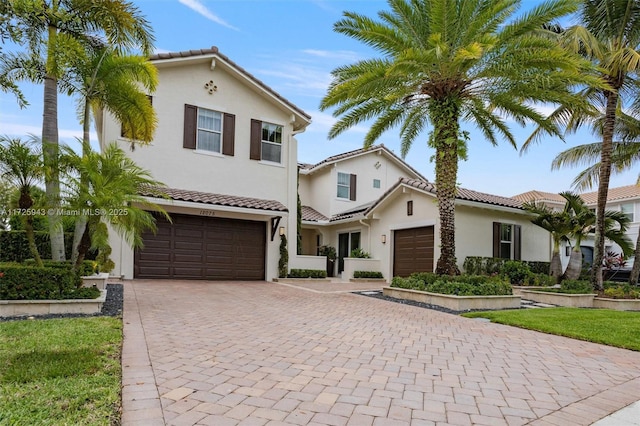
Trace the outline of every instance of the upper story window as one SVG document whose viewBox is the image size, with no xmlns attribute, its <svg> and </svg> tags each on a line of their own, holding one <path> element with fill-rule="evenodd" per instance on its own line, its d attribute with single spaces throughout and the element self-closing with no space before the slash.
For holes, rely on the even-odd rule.
<svg viewBox="0 0 640 426">
<path fill-rule="evenodd" d="M 381 181 L 378 179 L 373 179 L 373 188 L 379 189 L 380 187 L 381 189 Z"/>
<path fill-rule="evenodd" d="M 254 160 L 261 160 L 276 163 L 282 163 L 282 152 L 283 126 L 252 119 L 251 124 L 250 158 Z"/>
<path fill-rule="evenodd" d="M 235 115 L 216 111 L 185 104 L 183 148 L 200 150 L 218 153 L 229 156 L 234 156 L 235 124 Z"/>
<path fill-rule="evenodd" d="M 222 115 L 220 112 L 199 108 L 198 107 L 197 134 L 197 141 L 196 145 L 197 149 L 221 153 L 222 129 Z"/>
<path fill-rule="evenodd" d="M 356 200 L 356 186 L 357 180 L 355 174 L 351 174 L 339 172 L 337 174 L 337 197 L 343 199 L 354 201 Z"/>
<path fill-rule="evenodd" d="M 626 204 L 622 204 L 620 209 L 623 214 L 628 218 L 630 222 L 634 222 L 635 217 L 634 212 L 634 204 L 632 203 L 628 203 Z"/>
</svg>

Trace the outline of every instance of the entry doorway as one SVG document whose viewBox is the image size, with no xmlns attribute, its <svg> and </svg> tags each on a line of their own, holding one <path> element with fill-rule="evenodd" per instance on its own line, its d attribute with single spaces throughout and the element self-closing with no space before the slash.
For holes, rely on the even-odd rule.
<svg viewBox="0 0 640 426">
<path fill-rule="evenodd" d="M 361 232 L 349 232 L 347 233 L 340 233 L 338 236 L 338 273 L 341 273 L 344 269 L 344 258 L 349 257 L 352 250 L 357 249 L 361 247 Z"/>
</svg>

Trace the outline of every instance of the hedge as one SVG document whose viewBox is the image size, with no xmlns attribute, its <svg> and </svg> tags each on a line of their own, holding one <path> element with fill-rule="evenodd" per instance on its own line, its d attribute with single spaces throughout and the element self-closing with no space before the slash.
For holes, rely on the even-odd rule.
<svg viewBox="0 0 640 426">
<path fill-rule="evenodd" d="M 34 267 L 8 263 L 0 264 L 0 300 L 27 300 L 70 299 L 85 296 L 84 298 L 97 298 L 101 292 L 80 288 L 82 279 L 69 268 L 57 267 Z"/>
<path fill-rule="evenodd" d="M 479 275 L 491 275 L 500 273 L 506 261 L 507 262 L 520 262 L 529 266 L 531 272 L 538 274 L 549 274 L 550 266 L 550 262 L 532 261 L 515 261 L 508 259 L 474 256 L 469 256 L 465 258 L 463 265 L 466 274 Z"/>
<path fill-rule="evenodd" d="M 478 275 L 442 276 L 431 273 L 414 273 L 409 278 L 394 277 L 390 287 L 395 287 L 444 294 L 463 296 L 470 296 L 477 295 L 481 296 L 494 295 L 512 295 L 512 289 L 510 283 L 503 278 Z"/>
<path fill-rule="evenodd" d="M 327 274 L 326 270 L 304 269 L 291 269 L 288 275 L 289 278 L 326 278 Z"/>
<path fill-rule="evenodd" d="M 29 249 L 28 242 L 25 231 L 0 231 L 0 262 L 20 262 L 33 257 Z M 38 230 L 35 234 L 35 241 L 41 258 L 46 259 L 51 259 L 51 251 L 49 233 Z M 64 233 L 66 258 L 70 258 L 73 239 L 73 233 Z M 95 253 L 87 253 L 87 259 L 95 259 Z"/>
<path fill-rule="evenodd" d="M 78 272 L 80 276 L 88 276 L 94 273 L 94 260 L 84 260 Z M 54 261 L 50 260 L 43 260 L 43 266 L 53 268 L 72 268 L 71 261 L 59 262 Z M 28 259 L 23 262 L 23 266 L 36 266 L 34 259 Z"/>
<path fill-rule="evenodd" d="M 354 271 L 354 278 L 373 279 L 382 279 L 384 275 L 380 272 L 376 271 Z"/>
</svg>

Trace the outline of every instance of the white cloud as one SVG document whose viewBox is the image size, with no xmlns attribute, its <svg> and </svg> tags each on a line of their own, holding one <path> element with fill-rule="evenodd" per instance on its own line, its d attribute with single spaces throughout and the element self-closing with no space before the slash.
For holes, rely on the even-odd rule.
<svg viewBox="0 0 640 426">
<path fill-rule="evenodd" d="M 202 16 L 211 21 L 228 28 L 236 31 L 240 30 L 225 21 L 221 18 L 216 15 L 208 9 L 198 0 L 177 0 L 182 4 L 188 7 Z"/>
<path fill-rule="evenodd" d="M 336 123 L 337 119 L 330 114 L 318 111 L 315 111 L 309 114 L 312 116 L 312 121 L 311 125 L 307 129 L 308 132 L 317 132 L 328 133 L 331 127 Z M 344 133 L 347 134 L 351 132 L 355 133 L 364 134 L 368 132 L 369 128 L 362 125 L 358 125 L 351 128 Z"/>
<path fill-rule="evenodd" d="M 38 126 L 12 123 L 0 122 L 0 130 L 2 135 L 26 138 L 31 134 L 39 138 L 42 132 L 42 128 Z M 82 130 L 59 129 L 59 138 L 62 140 L 74 140 L 77 138 L 82 139 Z M 97 134 L 93 131 L 90 136 L 92 140 L 97 140 Z"/>
<path fill-rule="evenodd" d="M 306 54 L 311 56 L 318 57 L 326 59 L 336 59 L 353 62 L 358 60 L 361 56 L 357 52 L 345 50 L 329 51 L 331 50 L 305 49 L 301 51 Z"/>
</svg>

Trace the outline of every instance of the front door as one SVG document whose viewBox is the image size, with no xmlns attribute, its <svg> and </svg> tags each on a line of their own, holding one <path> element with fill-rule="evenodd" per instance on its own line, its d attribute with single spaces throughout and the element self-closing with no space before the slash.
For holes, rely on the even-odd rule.
<svg viewBox="0 0 640 426">
<path fill-rule="evenodd" d="M 338 239 L 338 273 L 341 273 L 344 269 L 344 258 L 350 256 L 350 252 L 355 249 L 360 248 L 360 242 L 361 232 L 352 232 L 350 233 L 343 233 L 339 234 Z"/>
</svg>

